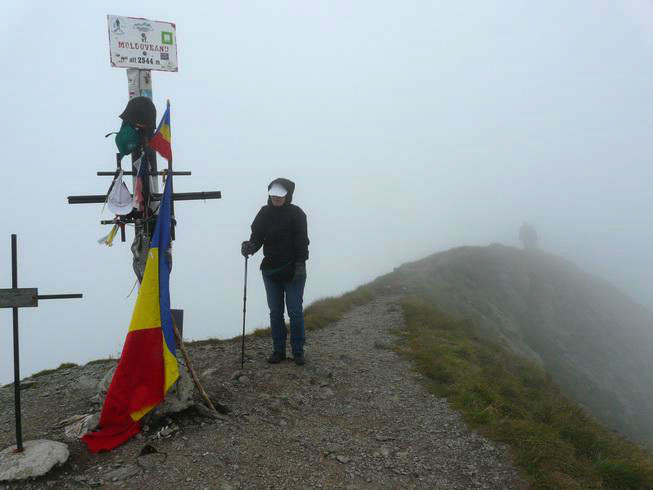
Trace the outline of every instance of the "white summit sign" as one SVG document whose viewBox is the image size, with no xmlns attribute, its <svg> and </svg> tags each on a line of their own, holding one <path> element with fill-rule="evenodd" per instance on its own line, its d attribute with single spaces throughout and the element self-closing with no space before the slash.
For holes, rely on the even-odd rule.
<svg viewBox="0 0 653 490">
<path fill-rule="evenodd" d="M 137 68 L 143 70 L 178 71 L 176 36 L 176 28 L 174 23 L 148 20 L 149 19 L 107 15 L 110 50 L 110 62 L 112 67 L 129 68 Z"/>
</svg>

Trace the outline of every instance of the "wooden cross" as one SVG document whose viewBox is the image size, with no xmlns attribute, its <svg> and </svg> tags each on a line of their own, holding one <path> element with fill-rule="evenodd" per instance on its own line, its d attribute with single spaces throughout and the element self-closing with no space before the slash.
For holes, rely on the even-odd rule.
<svg viewBox="0 0 653 490">
<path fill-rule="evenodd" d="M 126 224 L 135 224 L 135 240 L 145 231 L 150 234 L 153 230 L 154 220 L 117 216 L 114 220 L 101 220 L 100 223 L 104 225 L 118 225 L 121 233 L 121 241 L 125 243 L 125 233 L 124 228 Z M 175 240 L 176 236 L 175 201 L 194 200 L 221 199 L 221 191 L 190 192 L 180 193 L 175 192 L 172 186 L 172 197 L 171 210 L 172 214 L 171 239 Z M 160 171 L 151 165 L 148 174 L 156 180 L 157 176 L 161 175 L 170 180 L 169 184 L 173 186 L 173 176 L 191 176 L 191 171 L 173 171 L 172 164 L 172 159 L 169 159 L 167 168 Z M 68 196 L 68 204 L 77 204 L 102 203 L 106 202 L 112 186 L 106 195 L 84 195 Z M 149 165 L 151 160 L 155 162 L 155 152 L 147 144 L 145 139 L 141 137 L 141 146 L 132 155 L 132 161 L 145 156 Z M 148 185 L 143 187 L 143 194 L 145 202 L 144 218 L 150 213 L 150 202 L 161 200 L 162 193 L 151 192 Z M 134 252 L 134 268 L 139 283 L 144 275 L 145 262 L 138 259 L 138 252 Z M 113 175 L 115 180 L 122 169 L 121 164 L 122 154 L 116 153 L 116 168 L 113 172 L 105 171 L 96 172 L 98 176 L 109 176 Z M 133 166 L 131 171 L 123 171 L 123 175 L 136 175 L 136 170 Z"/>
<path fill-rule="evenodd" d="M 195 200 L 221 199 L 221 191 L 186 192 L 182 193 L 172 192 L 172 215 L 173 213 L 172 239 L 175 240 L 175 234 L 174 201 Z M 68 196 L 68 204 L 76 204 L 104 203 L 107 199 L 107 195 L 77 195 L 75 196 Z M 150 172 L 150 177 L 160 175 L 172 179 L 173 176 L 191 176 L 191 171 L 173 171 L 172 166 L 172 161 L 168 161 L 168 168 L 160 171 L 156 170 Z M 117 176 L 117 170 L 121 169 L 121 159 L 120 154 L 116 154 L 117 166 L 116 171 L 98 171 L 96 176 Z M 146 196 L 146 201 L 157 201 L 161 199 L 161 193 L 152 192 L 149 196 Z M 122 219 L 117 221 L 122 224 L 138 224 L 135 220 L 126 220 Z M 137 152 L 138 156 L 149 150 L 149 154 L 154 152 L 145 146 Z M 101 220 L 100 223 L 106 225 L 111 224 L 115 224 L 117 220 Z M 131 171 L 123 171 L 123 175 L 135 175 L 134 169 Z M 121 241 L 125 242 L 124 228 L 121 228 Z"/>
<path fill-rule="evenodd" d="M 12 266 L 12 288 L 6 289 L 0 289 L 0 308 L 13 308 L 13 338 L 14 360 L 14 384 L 16 431 L 16 439 L 17 443 L 16 452 L 23 452 L 20 394 L 19 346 L 18 327 L 18 309 L 25 307 L 38 307 L 38 300 L 59 299 L 82 298 L 83 294 L 66 294 L 38 295 L 38 288 L 18 288 L 17 283 L 17 235 L 12 233 L 11 238 Z"/>
</svg>

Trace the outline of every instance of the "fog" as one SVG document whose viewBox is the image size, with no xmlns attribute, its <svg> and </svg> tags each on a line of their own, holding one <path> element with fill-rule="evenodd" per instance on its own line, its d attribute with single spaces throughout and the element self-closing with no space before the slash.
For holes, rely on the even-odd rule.
<svg viewBox="0 0 653 490">
<path fill-rule="evenodd" d="M 653 307 L 653 228 L 651 222 L 653 95 L 653 4 L 650 0 L 563 2 L 322 2 L 36 2 L 9 0 L 0 5 L 3 116 L 0 120 L 3 173 L 0 183 L 0 287 L 10 287 L 10 233 L 19 234 L 19 287 L 38 287 L 41 294 L 83 292 L 82 300 L 42 301 L 38 308 L 20 310 L 22 375 L 72 362 L 119 355 L 136 298 L 129 246 L 134 232 L 108 249 L 96 241 L 109 230 L 98 221 L 112 216 L 99 205 L 67 205 L 67 195 L 105 193 L 111 179 L 94 173 L 115 168 L 115 144 L 103 135 L 118 128 L 128 94 L 125 70 L 109 67 L 107 13 L 176 22 L 180 72 L 153 72 L 154 100 L 161 115 L 167 98 L 171 99 L 173 151 L 176 170 L 192 170 L 193 176 L 175 178 L 176 191 L 222 190 L 223 200 L 178 202 L 171 293 L 173 307 L 185 309 L 185 338 L 234 337 L 241 330 L 244 260 L 238 251 L 254 216 L 266 199 L 267 183 L 278 176 L 296 181 L 295 201 L 307 214 L 311 244 L 305 302 L 343 293 L 407 261 L 458 245 L 517 244 L 518 227 L 525 220 L 535 225 L 542 246 L 609 280 L 644 306 Z M 250 261 L 247 330 L 267 325 L 267 306 L 258 268 L 260 252 Z M 0 383 L 12 380 L 11 310 L 0 310 Z"/>
</svg>

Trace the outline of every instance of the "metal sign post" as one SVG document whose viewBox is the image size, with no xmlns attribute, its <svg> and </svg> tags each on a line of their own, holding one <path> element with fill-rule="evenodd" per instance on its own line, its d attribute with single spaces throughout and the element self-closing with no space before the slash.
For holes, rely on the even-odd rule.
<svg viewBox="0 0 653 490">
<path fill-rule="evenodd" d="M 21 413 L 20 386 L 19 349 L 18 308 L 25 307 L 38 307 L 38 300 L 57 299 L 82 298 L 82 294 L 70 294 L 38 295 L 38 288 L 18 288 L 17 281 L 17 235 L 12 233 L 11 238 L 12 268 L 12 288 L 8 289 L 0 289 L 0 308 L 13 308 L 13 340 L 14 362 L 14 386 L 15 408 L 16 448 L 16 452 L 23 452 Z"/>
<path fill-rule="evenodd" d="M 152 99 L 153 95 L 151 70 L 177 72 L 177 57 L 176 27 L 174 23 L 131 17 L 108 15 L 107 19 L 110 51 L 110 63 L 112 67 L 126 68 L 129 99 L 140 96 Z M 136 187 L 137 172 L 134 163 L 145 153 L 149 166 L 149 185 L 147 189 L 155 193 L 159 192 L 157 157 L 156 152 L 144 145 L 143 150 L 132 153 L 132 188 Z M 152 231 L 151 223 L 137 221 L 135 223 L 135 235 L 132 249 L 139 279 L 142 277 L 144 264 L 139 258 L 143 253 L 142 248 Z M 153 136 L 151 131 L 144 135 L 147 141 Z M 124 226 L 121 226 L 121 241 L 124 241 Z M 149 212 L 156 213 L 156 207 L 150 207 Z M 175 235 L 173 226 L 172 233 L 173 240 Z"/>
<path fill-rule="evenodd" d="M 177 53 L 176 28 L 175 23 L 157 21 L 141 18 L 107 15 L 110 50 L 110 63 L 112 67 L 126 68 L 127 74 L 129 99 L 140 96 L 144 96 L 152 99 L 153 95 L 151 70 L 177 72 L 178 68 Z M 149 151 L 147 155 L 151 166 L 151 188 L 154 192 L 158 192 L 158 181 L 156 177 L 157 168 L 155 152 Z M 134 162 L 140 155 L 132 155 Z"/>
</svg>

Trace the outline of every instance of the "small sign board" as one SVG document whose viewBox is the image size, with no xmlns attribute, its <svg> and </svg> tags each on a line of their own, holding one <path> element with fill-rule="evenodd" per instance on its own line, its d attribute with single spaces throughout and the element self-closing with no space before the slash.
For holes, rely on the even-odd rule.
<svg viewBox="0 0 653 490">
<path fill-rule="evenodd" d="M 112 67 L 167 71 L 178 72 L 176 33 L 176 27 L 174 23 L 156 21 L 140 18 L 107 15 L 110 50 L 110 62 Z"/>
</svg>

